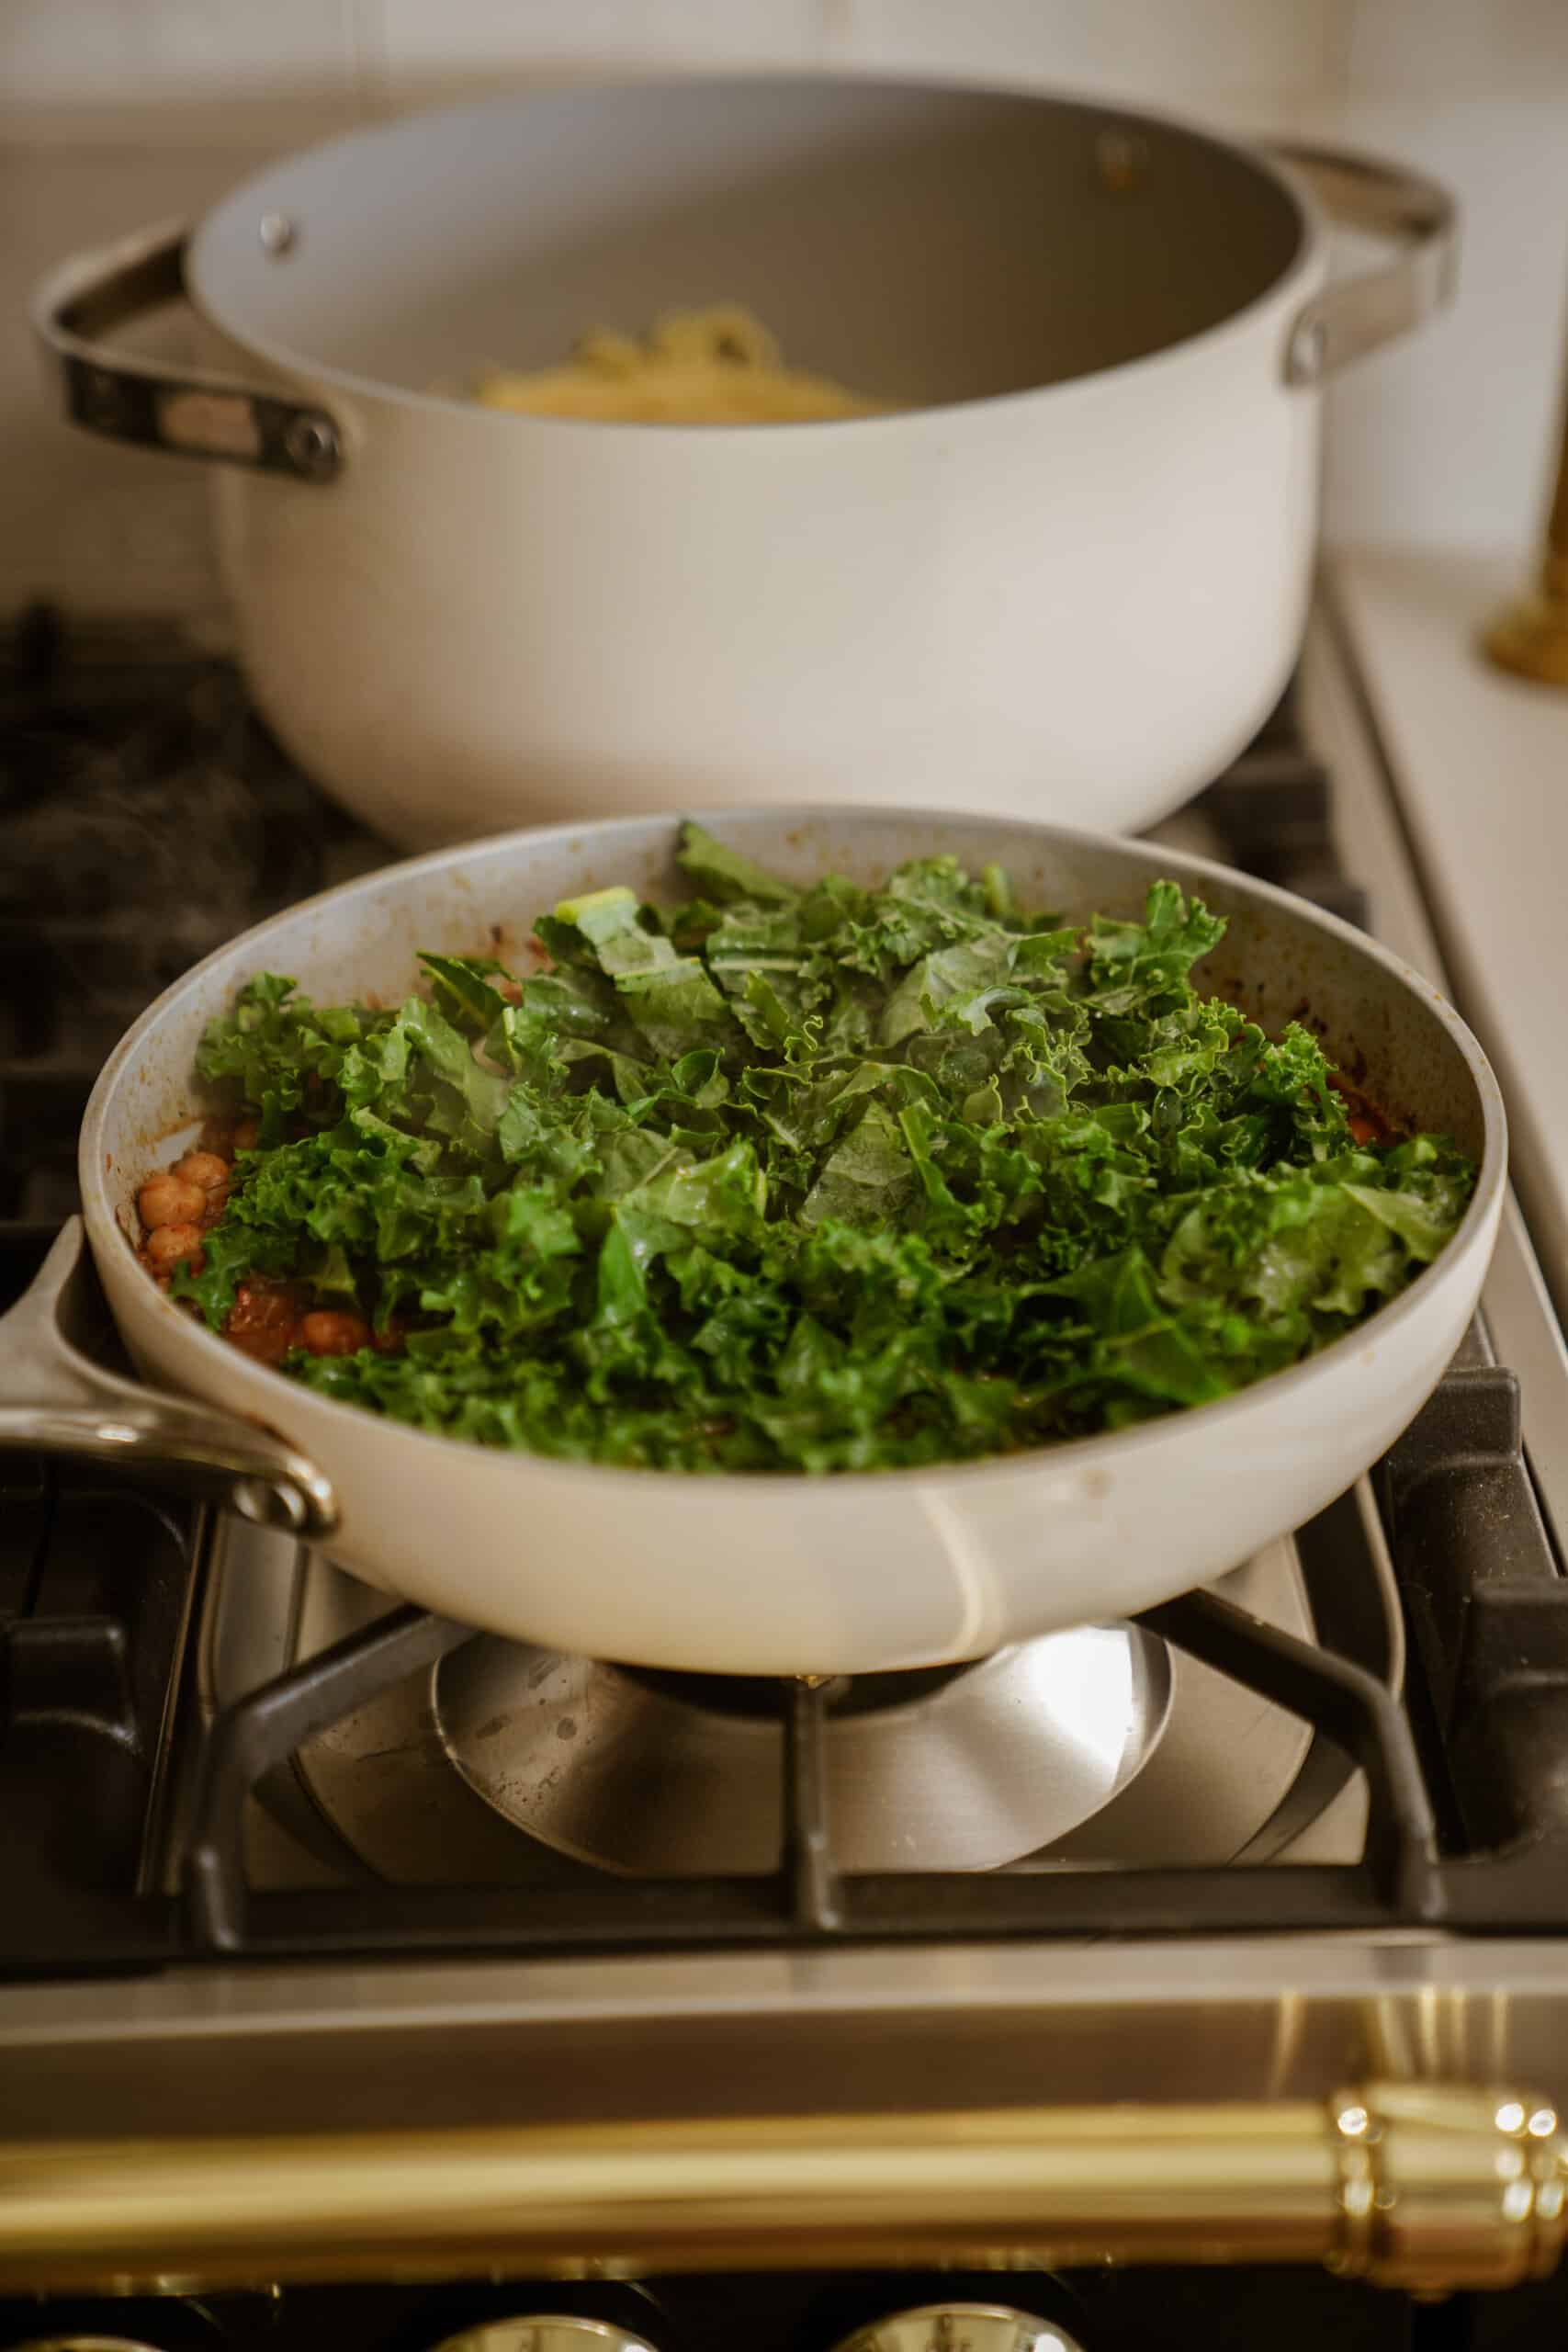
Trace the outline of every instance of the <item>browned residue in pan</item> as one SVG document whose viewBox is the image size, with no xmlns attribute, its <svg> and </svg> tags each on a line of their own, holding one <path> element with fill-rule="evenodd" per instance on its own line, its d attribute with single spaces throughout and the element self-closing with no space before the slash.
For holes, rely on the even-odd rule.
<svg viewBox="0 0 1568 2352">
<path fill-rule="evenodd" d="M 1399 1140 L 1399 1132 L 1377 1103 L 1341 1071 L 1332 1074 L 1330 1084 L 1339 1095 L 1344 1104 L 1353 1139 L 1357 1144 L 1384 1149 Z"/>
</svg>

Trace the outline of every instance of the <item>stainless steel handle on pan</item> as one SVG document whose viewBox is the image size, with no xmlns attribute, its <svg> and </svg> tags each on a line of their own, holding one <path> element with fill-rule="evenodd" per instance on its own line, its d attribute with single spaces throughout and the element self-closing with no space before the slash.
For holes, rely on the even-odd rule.
<svg viewBox="0 0 1568 2352">
<path fill-rule="evenodd" d="M 87 1280 L 81 1220 L 73 1217 L 62 1231 L 29 1290 L 0 1321 L 0 1449 L 88 1457 L 225 1507 L 259 1524 L 279 1526 L 314 1540 L 331 1533 L 339 1511 L 331 1484 L 312 1464 L 268 1430 L 203 1405 L 141 1386 L 106 1369 L 74 1343 L 67 1332 L 82 1317 Z"/>
<path fill-rule="evenodd" d="M 69 261 L 40 282 L 32 303 L 33 327 L 58 379 L 66 418 L 85 429 L 118 440 L 283 474 L 313 485 L 332 481 L 343 464 L 343 435 L 334 419 L 319 406 L 295 401 L 214 370 L 181 369 L 120 350 L 104 338 L 150 310 L 185 298 L 186 227 L 166 224 Z"/>
<path fill-rule="evenodd" d="M 1410 331 L 1452 299 L 1457 276 L 1457 210 L 1447 190 L 1418 173 L 1377 159 L 1293 143 L 1269 142 L 1269 152 L 1307 182 L 1330 218 L 1340 226 L 1389 240 L 1399 248 L 1396 258 L 1383 266 L 1329 284 L 1303 306 L 1291 324 L 1285 350 L 1284 379 L 1291 385 L 1315 385 L 1348 363 Z"/>
</svg>

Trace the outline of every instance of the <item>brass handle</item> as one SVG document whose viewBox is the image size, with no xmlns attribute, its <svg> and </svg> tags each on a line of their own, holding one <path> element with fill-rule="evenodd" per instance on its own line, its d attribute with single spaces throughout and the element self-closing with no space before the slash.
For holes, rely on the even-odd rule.
<svg viewBox="0 0 1568 2352">
<path fill-rule="evenodd" d="M 284 474 L 302 482 L 321 484 L 333 481 L 343 464 L 343 435 L 335 420 L 319 406 L 288 399 L 216 371 L 170 367 L 120 351 L 104 338 L 151 309 L 186 298 L 184 264 L 188 234 L 183 224 L 165 224 L 69 261 L 40 281 L 31 304 L 34 332 L 51 367 L 67 419 L 85 430 L 139 445 Z"/>
<path fill-rule="evenodd" d="M 1498 2288 L 1551 2271 L 1562 2246 L 1568 2157 L 1551 2106 L 1510 2091 L 1374 2083 L 1320 2103 L 1112 2107 L 631 2123 L 625 2125 L 0 2146 L 0 2290 L 31 2291 L 142 2283 L 174 2273 L 210 2289 L 261 2277 L 280 2281 L 372 2278 L 391 2267 L 433 2278 L 496 2267 L 520 2276 L 570 2271 L 919 2263 L 1326 2263 L 1337 2271 L 1409 2289 Z"/>
<path fill-rule="evenodd" d="M 315 1540 L 331 1533 L 339 1520 L 336 1498 L 326 1476 L 274 1431 L 191 1400 L 162 1394 L 108 1371 L 72 1340 L 67 1329 L 82 1317 L 86 1279 L 81 1219 L 67 1221 L 28 1291 L 0 1321 L 0 1449 L 88 1457 L 231 1509 L 258 1523 L 278 1526 Z"/>
<path fill-rule="evenodd" d="M 1457 211 L 1450 194 L 1437 183 L 1405 167 L 1341 151 L 1272 141 L 1268 151 L 1305 180 L 1331 219 L 1341 225 L 1393 242 L 1396 255 L 1382 267 L 1331 282 L 1302 307 L 1287 331 L 1284 379 L 1292 386 L 1316 385 L 1353 360 L 1409 332 L 1451 300 L 1458 274 Z"/>
</svg>

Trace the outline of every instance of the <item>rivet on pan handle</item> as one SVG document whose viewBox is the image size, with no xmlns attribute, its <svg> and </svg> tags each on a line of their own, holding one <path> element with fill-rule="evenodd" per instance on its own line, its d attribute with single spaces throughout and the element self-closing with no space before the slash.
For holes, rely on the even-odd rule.
<svg viewBox="0 0 1568 2352">
<path fill-rule="evenodd" d="M 337 422 L 318 405 L 298 402 L 214 370 L 182 368 L 122 351 L 105 338 L 150 310 L 185 299 L 186 227 L 175 224 L 144 231 L 114 245 L 74 257 L 39 283 L 32 302 L 32 323 L 59 389 L 67 420 L 106 437 L 283 474 L 310 484 L 327 484 L 337 475 L 344 460 L 343 435 Z"/>
<path fill-rule="evenodd" d="M 1418 173 L 1380 160 L 1329 149 L 1270 141 L 1268 152 L 1305 182 L 1336 225 L 1390 241 L 1397 247 L 1395 258 L 1382 266 L 1331 282 L 1307 302 L 1290 323 L 1284 356 L 1284 381 L 1292 386 L 1315 385 L 1358 357 L 1407 334 L 1451 300 L 1457 277 L 1457 212 L 1446 189 Z"/>
<path fill-rule="evenodd" d="M 66 1224 L 28 1291 L 0 1321 L 0 1449 L 90 1458 L 233 1511 L 259 1524 L 281 1527 L 313 1541 L 330 1534 L 339 1521 L 338 1504 L 329 1480 L 305 1457 L 265 1428 L 192 1401 L 153 1390 L 104 1369 L 65 1335 L 82 1306 L 85 1281 L 81 1219 L 73 1217 Z"/>
</svg>

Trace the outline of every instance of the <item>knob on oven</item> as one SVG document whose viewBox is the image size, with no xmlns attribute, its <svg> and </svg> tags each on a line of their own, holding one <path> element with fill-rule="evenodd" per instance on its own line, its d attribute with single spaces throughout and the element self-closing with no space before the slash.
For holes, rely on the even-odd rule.
<svg viewBox="0 0 1568 2352">
<path fill-rule="evenodd" d="M 836 2347 L 836 2352 L 1082 2352 L 1082 2347 L 1058 2325 L 1011 2307 L 977 2303 L 953 2303 L 924 2306 L 896 2312 L 871 2324 Z"/>
<path fill-rule="evenodd" d="M 582 2317 L 540 2313 L 491 2320 L 451 2337 L 434 2348 L 434 2352 L 654 2352 L 645 2339 L 618 2326 Z"/>
</svg>

